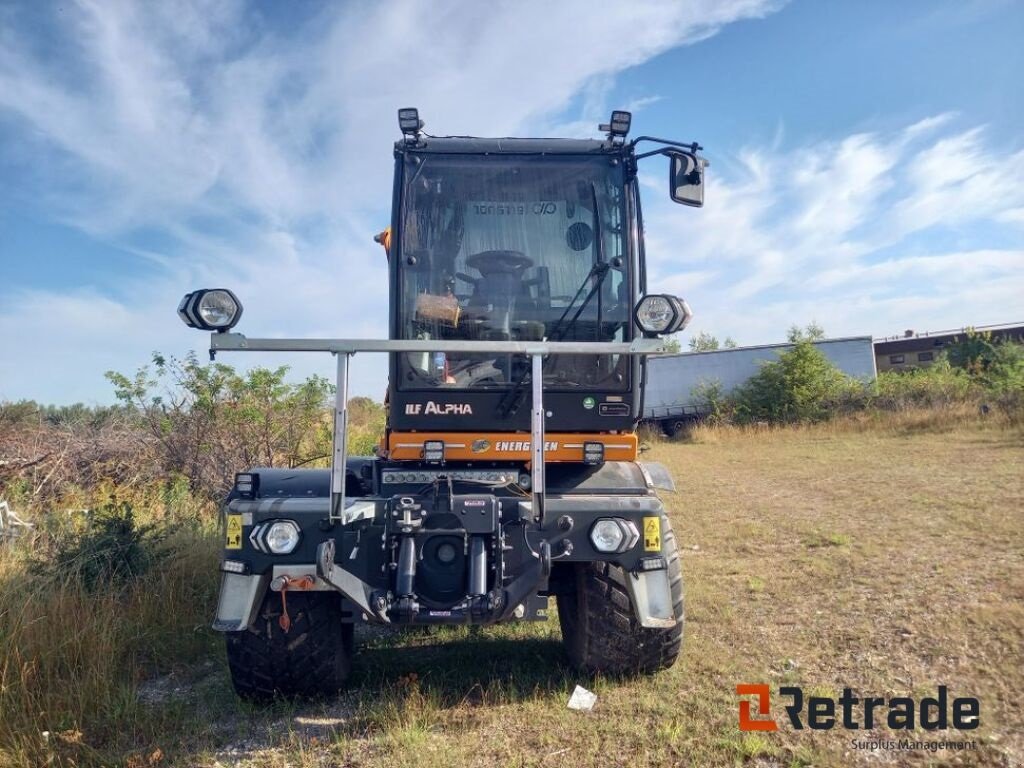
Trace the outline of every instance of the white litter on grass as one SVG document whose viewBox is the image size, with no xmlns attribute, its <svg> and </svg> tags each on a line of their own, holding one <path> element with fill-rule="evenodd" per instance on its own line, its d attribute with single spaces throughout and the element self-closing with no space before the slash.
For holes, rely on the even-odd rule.
<svg viewBox="0 0 1024 768">
<path fill-rule="evenodd" d="M 6 500 L 0 500 L 0 539 L 9 538 L 13 538 L 23 533 L 27 530 L 34 528 L 34 524 L 22 520 L 10 507 Z"/>
<path fill-rule="evenodd" d="M 577 685 L 571 695 L 567 705 L 569 709 L 581 711 L 590 711 L 593 707 L 597 699 L 597 695 Z"/>
</svg>

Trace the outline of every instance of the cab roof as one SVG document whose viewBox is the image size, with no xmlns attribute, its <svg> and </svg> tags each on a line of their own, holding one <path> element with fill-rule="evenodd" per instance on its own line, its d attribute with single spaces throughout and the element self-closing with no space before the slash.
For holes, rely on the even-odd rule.
<svg viewBox="0 0 1024 768">
<path fill-rule="evenodd" d="M 484 154 L 622 154 L 627 151 L 627 145 L 592 139 L 542 138 L 516 138 L 438 137 L 420 136 L 416 143 L 401 141 L 395 143 L 395 153 Z"/>
</svg>

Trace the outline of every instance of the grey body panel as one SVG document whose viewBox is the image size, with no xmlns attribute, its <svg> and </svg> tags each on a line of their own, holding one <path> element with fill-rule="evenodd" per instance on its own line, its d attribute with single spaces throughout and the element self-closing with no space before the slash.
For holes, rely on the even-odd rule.
<svg viewBox="0 0 1024 768">
<path fill-rule="evenodd" d="M 717 382 L 725 394 L 731 393 L 757 373 L 763 363 L 777 360 L 779 354 L 792 348 L 792 344 L 778 344 L 694 353 L 689 353 L 649 358 L 644 394 L 644 419 L 655 420 L 681 416 L 700 416 L 705 405 L 696 394 L 701 385 Z M 820 341 L 815 344 L 841 371 L 854 378 L 866 381 L 874 380 L 876 371 L 872 337 L 853 337 Z"/>
</svg>

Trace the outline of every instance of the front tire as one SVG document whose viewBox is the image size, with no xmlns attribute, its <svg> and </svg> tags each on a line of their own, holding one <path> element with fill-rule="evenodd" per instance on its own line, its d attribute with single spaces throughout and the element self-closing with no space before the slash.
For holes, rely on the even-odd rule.
<svg viewBox="0 0 1024 768">
<path fill-rule="evenodd" d="M 667 629 L 644 628 L 639 623 L 626 587 L 626 579 L 631 577 L 621 567 L 603 562 L 581 563 L 574 566 L 573 589 L 557 594 L 557 604 L 564 645 L 572 665 L 588 673 L 630 674 L 651 673 L 671 667 L 677 659 L 681 649 L 684 625 L 683 578 L 674 535 L 668 517 L 662 517 L 662 553 L 667 560 L 675 625 Z"/>
<path fill-rule="evenodd" d="M 240 697 L 251 700 L 264 701 L 277 697 L 293 698 L 319 697 L 333 695 L 343 687 L 350 673 L 353 648 L 353 624 L 341 622 L 341 597 L 335 592 L 288 592 L 287 605 L 291 626 L 286 634 L 279 623 L 282 612 L 281 593 L 268 590 L 257 616 L 248 630 L 226 633 L 227 656 L 234 689 Z"/>
</svg>

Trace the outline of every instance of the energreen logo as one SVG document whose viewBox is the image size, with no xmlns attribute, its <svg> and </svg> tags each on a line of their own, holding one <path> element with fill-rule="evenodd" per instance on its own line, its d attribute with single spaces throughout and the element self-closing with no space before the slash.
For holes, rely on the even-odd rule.
<svg viewBox="0 0 1024 768">
<path fill-rule="evenodd" d="M 583 403 L 583 407 L 588 410 L 594 408 L 596 404 L 595 398 L 587 396 L 589 397 L 584 398 Z"/>
</svg>

